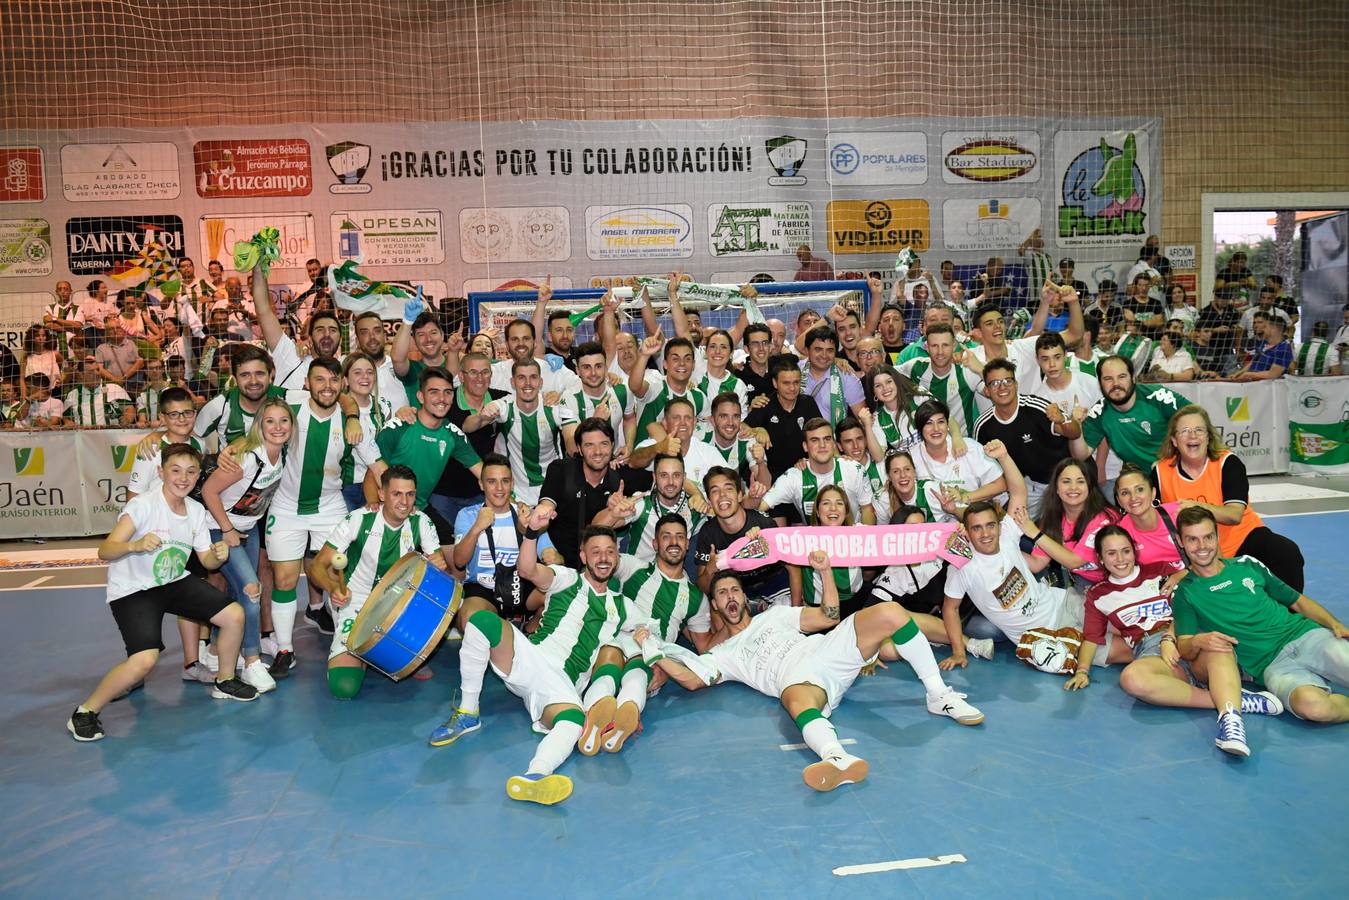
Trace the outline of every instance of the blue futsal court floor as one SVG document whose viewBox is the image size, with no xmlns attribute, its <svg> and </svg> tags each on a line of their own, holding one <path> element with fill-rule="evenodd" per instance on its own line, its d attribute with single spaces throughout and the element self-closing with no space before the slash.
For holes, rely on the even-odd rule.
<svg viewBox="0 0 1349 900">
<path fill-rule="evenodd" d="M 514 803 L 503 792 L 507 776 L 522 772 L 536 742 L 521 704 L 490 674 L 483 697 L 485 728 L 448 748 L 430 749 L 425 737 L 444 716 L 458 677 L 454 643 L 434 657 L 435 678 L 395 684 L 374 675 L 354 703 L 332 702 L 321 674 L 328 640 L 306 624 L 296 635 L 301 667 L 274 692 L 249 705 L 212 701 L 207 687 L 179 680 L 177 635 L 166 621 L 167 653 L 143 690 L 103 711 L 107 739 L 87 746 L 70 740 L 64 722 L 122 649 L 101 588 L 6 590 L 0 656 L 6 662 L 0 721 L 3 811 L 0 892 L 4 897 L 535 896 L 1103 896 L 1344 897 L 1349 876 L 1349 726 L 1313 727 L 1290 716 L 1245 718 L 1253 757 L 1238 761 L 1213 747 L 1214 713 L 1147 707 L 1119 691 L 1117 666 L 1078 695 L 1062 692 L 1063 680 L 1016 663 L 1007 648 L 950 678 L 988 717 L 983 727 L 965 728 L 926 713 L 919 684 L 904 663 L 859 682 L 833 717 L 841 737 L 872 765 L 868 782 L 817 795 L 802 784 L 799 771 L 813 759 L 778 703 L 735 684 L 689 695 L 671 683 L 648 707 L 645 732 L 619 755 L 573 756 L 561 770 L 576 782 L 573 797 L 553 808 Z M 1298 541 L 1308 561 L 1307 594 L 1349 620 L 1349 561 L 1343 547 L 1349 512 L 1272 518 L 1270 526 Z M 966 862 L 843 876 L 835 868 L 958 855 Z"/>
</svg>

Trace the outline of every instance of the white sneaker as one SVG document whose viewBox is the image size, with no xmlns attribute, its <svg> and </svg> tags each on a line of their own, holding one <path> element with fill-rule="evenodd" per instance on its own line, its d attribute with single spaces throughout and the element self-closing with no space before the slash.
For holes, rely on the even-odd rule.
<svg viewBox="0 0 1349 900">
<path fill-rule="evenodd" d="M 965 645 L 966 652 L 970 655 L 986 660 L 992 660 L 994 653 L 994 641 L 990 638 L 985 638 L 981 639 L 967 639 Z"/>
<path fill-rule="evenodd" d="M 208 644 L 201 642 L 199 646 L 199 661 L 209 670 L 214 673 L 218 672 L 219 663 L 217 655 L 212 652 Z"/>
<path fill-rule="evenodd" d="M 205 684 L 213 684 L 215 680 L 215 675 L 198 661 L 193 663 L 182 670 L 182 680 L 199 682 Z"/>
<path fill-rule="evenodd" d="M 256 689 L 259 695 L 275 689 L 276 683 L 269 673 L 266 665 L 259 659 L 242 667 L 240 677 L 243 681 Z"/>
<path fill-rule="evenodd" d="M 929 712 L 935 715 L 943 715 L 951 717 L 959 724 L 970 726 L 981 724 L 985 718 L 984 714 L 971 705 L 965 702 L 966 695 L 958 692 L 948 686 L 944 692 L 937 694 L 929 694 L 927 698 L 927 707 Z"/>
<path fill-rule="evenodd" d="M 262 655 L 270 656 L 274 658 L 279 650 L 279 646 L 276 640 L 273 636 L 269 635 L 260 638 L 260 650 Z"/>
<path fill-rule="evenodd" d="M 825 792 L 831 791 L 842 785 L 858 783 L 864 780 L 869 773 L 869 766 L 866 760 L 847 754 L 820 761 L 807 766 L 803 771 L 803 782 L 816 791 Z"/>
</svg>

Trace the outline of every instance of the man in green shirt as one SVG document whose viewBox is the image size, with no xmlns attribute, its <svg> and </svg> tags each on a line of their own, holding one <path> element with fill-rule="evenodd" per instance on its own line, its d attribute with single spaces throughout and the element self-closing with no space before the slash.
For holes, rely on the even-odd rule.
<svg viewBox="0 0 1349 900">
<path fill-rule="evenodd" d="M 1165 436 L 1168 422 L 1181 406 L 1176 395 L 1163 385 L 1136 385 L 1128 361 L 1116 354 L 1102 359 L 1097 369 L 1097 378 L 1103 398 L 1092 407 L 1082 424 L 1082 436 L 1070 442 L 1073 457 L 1083 461 L 1091 455 L 1104 439 L 1123 462 L 1132 462 L 1147 471 L 1156 460 Z"/>
<path fill-rule="evenodd" d="M 394 464 L 404 464 L 415 473 L 417 484 L 417 508 L 425 512 L 434 524 L 444 552 L 448 553 L 454 538 L 453 522 L 447 520 L 429 505 L 429 499 L 449 459 L 454 458 L 478 477 L 481 467 L 481 460 L 464 433 L 447 419 L 454 397 L 453 383 L 449 374 L 441 368 L 427 368 L 419 376 L 418 402 L 420 407 L 415 420 L 409 424 L 394 416 L 374 438 L 381 458 L 367 469 L 364 485 L 366 501 L 373 506 L 379 504 L 379 479 L 387 467 Z"/>
<path fill-rule="evenodd" d="M 1349 696 L 1329 692 L 1332 684 L 1349 687 L 1349 629 L 1319 604 L 1279 580 L 1259 561 L 1246 555 L 1224 560 L 1220 555 L 1216 521 L 1211 511 L 1201 506 L 1186 507 L 1176 518 L 1181 542 L 1189 558 L 1190 572 L 1178 585 L 1171 601 L 1180 656 L 1192 662 L 1196 676 L 1207 679 L 1211 696 L 1220 710 L 1217 745 L 1228 753 L 1249 756 L 1240 715 L 1240 681 L 1238 664 L 1300 718 L 1321 723 L 1349 722 Z"/>
</svg>

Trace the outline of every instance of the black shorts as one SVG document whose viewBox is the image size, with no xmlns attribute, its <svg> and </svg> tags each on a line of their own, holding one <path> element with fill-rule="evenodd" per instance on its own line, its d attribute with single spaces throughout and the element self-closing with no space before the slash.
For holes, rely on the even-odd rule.
<svg viewBox="0 0 1349 900">
<path fill-rule="evenodd" d="M 443 547 L 453 546 L 455 537 L 454 526 L 429 503 L 421 510 L 431 521 L 434 525 L 439 543 Z"/>
<path fill-rule="evenodd" d="M 128 656 L 147 650 L 163 651 L 162 628 L 164 615 L 169 614 L 200 622 L 207 622 L 233 602 L 227 595 L 200 579 L 189 575 L 172 582 L 125 596 L 111 602 L 110 609 L 122 635 Z"/>
<path fill-rule="evenodd" d="M 491 604 L 499 616 L 507 621 L 522 622 L 528 619 L 532 614 L 525 604 L 529 594 L 534 589 L 532 584 L 525 582 L 521 586 L 528 585 L 528 589 L 523 589 L 519 604 L 505 602 L 496 592 L 475 581 L 464 581 L 463 586 L 463 597 L 477 597 L 485 600 Z"/>
</svg>

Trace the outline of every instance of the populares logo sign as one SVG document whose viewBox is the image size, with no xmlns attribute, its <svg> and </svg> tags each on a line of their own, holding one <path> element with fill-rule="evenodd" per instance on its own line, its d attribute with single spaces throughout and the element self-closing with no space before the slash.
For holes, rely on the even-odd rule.
<svg viewBox="0 0 1349 900">
<path fill-rule="evenodd" d="M 199 197 L 207 198 L 293 197 L 310 195 L 313 180 L 309 145 L 304 139 L 234 140 L 202 141 L 195 144 L 193 149 L 194 169 Z"/>
</svg>

